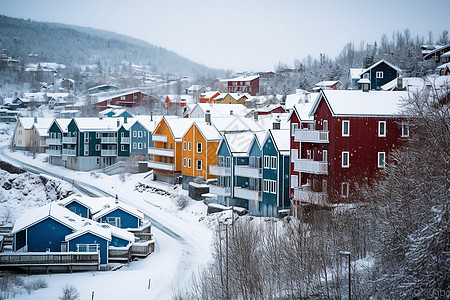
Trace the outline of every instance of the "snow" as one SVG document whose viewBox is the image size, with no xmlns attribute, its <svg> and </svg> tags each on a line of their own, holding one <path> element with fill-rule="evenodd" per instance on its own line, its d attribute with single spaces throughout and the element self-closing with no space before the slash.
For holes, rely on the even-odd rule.
<svg viewBox="0 0 450 300">
<path fill-rule="evenodd" d="M 189 118 L 199 118 L 204 117 L 207 110 L 209 110 L 212 118 L 223 117 L 230 117 L 230 111 L 233 111 L 233 115 L 240 116 L 245 116 L 252 111 L 241 104 L 223 104 L 203 103 L 199 103 L 193 106 L 189 114 Z"/>
<path fill-rule="evenodd" d="M 293 107 L 297 114 L 297 115 L 301 121 L 313 120 L 313 116 L 309 116 L 309 112 L 310 112 L 314 102 L 310 101 L 312 102 L 295 104 Z"/>
<path fill-rule="evenodd" d="M 235 81 L 242 81 L 246 82 L 247 81 L 251 81 L 255 79 L 259 78 L 259 75 L 255 75 L 251 76 L 244 75 L 231 79 L 223 79 L 219 80 L 222 82 Z"/>
<path fill-rule="evenodd" d="M 93 216 L 93 219 L 98 219 L 107 214 L 118 209 L 120 209 L 127 212 L 141 220 L 144 219 L 144 215 L 135 208 L 131 206 L 124 203 L 117 203 L 119 204 L 114 204 L 108 207 L 106 207 L 99 212 Z"/>
<path fill-rule="evenodd" d="M 299 91 L 295 94 L 290 94 L 286 96 L 286 98 L 285 105 L 286 109 L 290 109 L 294 107 L 294 105 L 303 104 L 306 106 L 308 105 L 312 105 L 312 104 L 319 94 L 319 93 L 316 92 L 310 93 L 306 91 L 301 90 L 302 92 Z"/>
<path fill-rule="evenodd" d="M 108 230 L 99 226 L 94 225 L 90 224 L 92 225 L 86 225 L 85 227 L 80 230 L 74 232 L 74 233 L 70 234 L 65 237 L 65 241 L 69 241 L 82 235 L 86 233 L 90 233 L 94 235 L 96 235 L 106 240 L 111 241 L 111 231 Z"/>
<path fill-rule="evenodd" d="M 114 131 L 115 133 L 122 123 L 122 118 L 76 118 L 72 119 L 74 120 L 78 127 L 80 131 Z"/>
<path fill-rule="evenodd" d="M 244 132 L 240 133 L 229 133 L 224 135 L 224 136 L 232 154 L 232 155 L 237 156 L 242 155 L 246 155 L 251 142 L 254 136 L 254 132 Z"/>
<path fill-rule="evenodd" d="M 350 75 L 351 79 L 359 79 L 361 74 L 363 73 L 365 69 L 361 68 L 350 68 Z"/>
<path fill-rule="evenodd" d="M 181 141 L 181 140 L 186 132 L 194 122 L 201 122 L 205 120 L 201 118 L 165 118 L 168 125 L 169 126 L 175 140 L 177 140 Z"/>
<path fill-rule="evenodd" d="M 402 78 L 403 82 L 403 86 L 407 91 L 414 92 L 421 92 L 424 88 L 434 86 L 437 90 L 450 83 L 450 76 L 429 76 L 424 78 L 414 77 L 406 77 Z M 389 91 L 395 88 L 397 88 L 398 80 L 394 79 L 381 87 L 382 90 Z M 450 66 L 450 63 L 447 64 Z"/>
<path fill-rule="evenodd" d="M 222 135 L 220 133 L 214 126 L 210 125 L 205 122 L 197 122 L 195 123 L 197 127 L 207 141 L 221 140 L 222 139 Z"/>
<path fill-rule="evenodd" d="M 277 149 L 281 152 L 290 151 L 290 131 L 288 130 L 270 130 L 270 132 L 276 145 Z"/>
<path fill-rule="evenodd" d="M 322 81 L 317 83 L 316 82 L 315 86 L 320 87 L 330 87 L 339 82 L 340 81 Z"/>
<path fill-rule="evenodd" d="M 142 93 L 142 91 L 138 89 L 129 89 L 127 90 L 115 91 L 111 92 L 111 91 L 94 94 L 91 95 L 91 96 L 96 98 L 97 103 L 98 103 L 111 99 L 136 93 Z"/>
<path fill-rule="evenodd" d="M 358 90 L 359 91 L 339 90 L 324 90 L 322 92 L 334 116 L 335 115 L 368 115 L 385 116 L 400 115 L 401 113 L 403 99 L 407 99 L 409 93 L 401 91 L 373 91 L 365 92 Z M 310 113 L 312 115 L 322 97 L 318 97 Z"/>
</svg>

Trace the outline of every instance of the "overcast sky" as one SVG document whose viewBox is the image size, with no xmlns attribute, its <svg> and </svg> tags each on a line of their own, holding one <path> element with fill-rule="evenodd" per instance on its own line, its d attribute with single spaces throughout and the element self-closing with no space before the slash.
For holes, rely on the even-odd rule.
<svg viewBox="0 0 450 300">
<path fill-rule="evenodd" d="M 108 30 L 142 39 L 156 45 L 176 52 L 194 61 L 216 68 L 232 69 L 236 71 L 259 71 L 272 70 L 280 61 L 292 65 L 295 58 L 302 60 L 309 54 L 317 58 L 321 52 L 334 58 L 350 40 L 358 48 L 362 41 L 372 43 L 379 40 L 384 32 L 391 38 L 393 31 L 409 28 L 413 36 L 420 35 L 428 39 L 428 31 L 433 31 L 435 40 L 445 30 L 450 30 L 450 0 L 432 0 L 428 1 L 408 0 L 384 0 L 368 1 L 342 0 L 338 1 L 326 0 L 315 1 L 291 0 L 221 0 L 157 0 L 88 0 L 65 1 L 57 0 L 0 0 L 0 13 L 8 16 L 43 21 L 56 22 L 90 27 Z"/>
</svg>

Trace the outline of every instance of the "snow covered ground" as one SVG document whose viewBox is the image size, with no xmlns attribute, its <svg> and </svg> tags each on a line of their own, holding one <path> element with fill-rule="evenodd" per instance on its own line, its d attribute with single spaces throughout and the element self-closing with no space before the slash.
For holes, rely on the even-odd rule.
<svg viewBox="0 0 450 300">
<path fill-rule="evenodd" d="M 108 176 L 102 173 L 88 172 L 78 172 L 45 163 L 45 155 L 39 155 L 34 159 L 20 151 L 12 152 L 5 148 L 0 148 L 0 158 L 13 164 L 34 165 L 37 172 L 50 173 L 56 178 L 64 177 L 70 181 L 75 180 L 79 185 L 87 184 L 98 188 L 111 195 L 117 195 L 121 201 L 132 205 L 140 210 L 147 216 L 154 220 L 152 228 L 156 242 L 155 252 L 145 259 L 133 262 L 115 271 L 99 272 L 89 272 L 69 274 L 37 275 L 26 277 L 24 281 L 42 278 L 48 281 L 49 287 L 38 290 L 30 295 L 24 294 L 18 298 L 23 299 L 57 299 L 62 293 L 62 288 L 68 283 L 74 285 L 80 293 L 80 299 L 91 299 L 93 291 L 95 299 L 118 299 L 122 298 L 155 299 L 170 299 L 173 291 L 184 288 L 190 281 L 193 274 L 197 274 L 210 258 L 210 246 L 212 239 L 212 232 L 211 227 L 215 224 L 206 215 L 206 206 L 201 202 L 191 200 L 188 206 L 181 211 L 177 205 L 178 195 L 187 194 L 180 186 L 174 186 L 152 181 L 149 173 L 126 176 L 125 181 L 121 181 L 120 175 Z M 169 193 L 156 193 L 150 189 L 134 189 L 139 183 L 165 190 Z M 15 215 L 19 215 L 24 208 L 21 203 L 17 201 L 17 206 L 12 207 Z"/>
</svg>

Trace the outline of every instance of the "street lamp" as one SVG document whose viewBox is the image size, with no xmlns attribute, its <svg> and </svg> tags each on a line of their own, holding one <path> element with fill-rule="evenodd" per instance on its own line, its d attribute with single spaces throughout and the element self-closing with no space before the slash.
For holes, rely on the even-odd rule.
<svg viewBox="0 0 450 300">
<path fill-rule="evenodd" d="M 349 286 L 348 291 L 348 299 L 351 300 L 351 253 L 347 251 L 339 251 L 339 255 L 344 256 L 348 256 L 348 282 Z"/>
</svg>

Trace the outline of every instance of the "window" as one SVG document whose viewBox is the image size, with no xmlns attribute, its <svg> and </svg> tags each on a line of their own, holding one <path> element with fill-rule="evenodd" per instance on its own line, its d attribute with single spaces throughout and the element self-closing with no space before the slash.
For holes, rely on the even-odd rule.
<svg viewBox="0 0 450 300">
<path fill-rule="evenodd" d="M 349 184 L 348 182 L 345 182 L 341 183 L 341 196 L 344 197 L 348 197 L 349 193 Z"/>
<path fill-rule="evenodd" d="M 381 137 L 386 137 L 386 121 L 379 121 L 378 124 L 378 136 Z"/>
<path fill-rule="evenodd" d="M 96 158 L 98 159 L 96 160 L 98 167 L 100 164 L 100 158 Z"/>
<path fill-rule="evenodd" d="M 349 166 L 349 152 L 347 151 L 343 151 L 342 154 L 342 167 L 344 168 L 348 168 Z"/>
<path fill-rule="evenodd" d="M 143 132 L 142 131 L 138 131 L 138 138 L 142 138 L 143 136 Z"/>
<path fill-rule="evenodd" d="M 323 120 L 323 131 L 328 131 L 328 121 L 327 120 Z"/>
<path fill-rule="evenodd" d="M 298 130 L 298 123 L 293 123 L 291 127 L 291 135 L 293 136 L 295 135 L 295 131 Z"/>
<path fill-rule="evenodd" d="M 96 139 L 100 139 L 101 137 L 101 135 L 98 131 L 96 134 Z"/>
<path fill-rule="evenodd" d="M 271 159 L 271 169 L 277 169 L 277 158 L 276 156 L 272 156 Z"/>
<path fill-rule="evenodd" d="M 184 150 L 187 150 L 187 143 L 188 142 L 184 141 Z"/>
<path fill-rule="evenodd" d="M 218 159 L 218 166 L 224 166 L 224 157 L 223 156 L 219 156 Z"/>
<path fill-rule="evenodd" d="M 378 167 L 380 168 L 384 168 L 385 166 L 385 152 L 378 152 Z"/>
<path fill-rule="evenodd" d="M 342 136 L 349 136 L 349 130 L 350 122 L 349 120 L 345 120 L 343 121 L 342 122 Z"/>
<path fill-rule="evenodd" d="M 124 132 L 121 132 L 121 136 L 123 139 L 124 136 Z"/>
<path fill-rule="evenodd" d="M 100 149 L 101 145 L 100 144 L 96 144 L 95 146 L 95 150 L 98 151 L 102 150 Z"/>
<path fill-rule="evenodd" d="M 84 148 L 84 155 L 87 156 L 89 155 L 89 145 L 85 145 Z"/>
<path fill-rule="evenodd" d="M 297 158 L 298 160 L 298 149 L 291 149 L 291 162 L 294 162 Z"/>
<path fill-rule="evenodd" d="M 189 157 L 188 162 L 188 168 L 191 168 L 191 160 Z"/>
<path fill-rule="evenodd" d="M 298 186 L 298 175 L 291 175 L 291 188 L 297 188 Z"/>
<path fill-rule="evenodd" d="M 120 100 L 125 100 L 127 98 L 124 96 L 122 96 L 121 95 Z"/>
<path fill-rule="evenodd" d="M 197 160 L 197 170 L 202 170 L 202 160 Z"/>
<path fill-rule="evenodd" d="M 107 223 L 113 226 L 120 227 L 120 217 L 106 217 L 106 223 Z"/>
<path fill-rule="evenodd" d="M 322 160 L 323 162 L 327 162 L 327 159 L 328 155 L 327 154 L 327 150 L 323 150 Z"/>
<path fill-rule="evenodd" d="M 99 245 L 97 244 L 77 244 L 77 252 L 96 252 L 98 251 Z"/>
<path fill-rule="evenodd" d="M 133 149 L 137 149 L 137 143 L 135 142 L 133 142 Z"/>
<path fill-rule="evenodd" d="M 377 70 L 376 75 L 377 80 L 378 78 L 381 79 L 383 78 L 383 71 L 378 71 Z"/>
<path fill-rule="evenodd" d="M 191 151 L 191 142 L 188 142 L 188 151 Z"/>
<path fill-rule="evenodd" d="M 173 149 L 173 143 L 170 143 L 169 147 L 170 145 L 170 149 Z"/>
<path fill-rule="evenodd" d="M 276 194 L 276 181 L 272 180 L 270 180 L 270 193 Z"/>
<path fill-rule="evenodd" d="M 84 135 L 84 143 L 89 143 L 89 134 L 87 131 Z"/>
<path fill-rule="evenodd" d="M 263 186 L 263 190 L 264 192 L 269 193 L 269 180 L 264 179 Z"/>
<path fill-rule="evenodd" d="M 139 99 L 138 98 L 137 95 L 134 95 L 133 98 L 135 100 Z"/>
<path fill-rule="evenodd" d="M 137 137 L 137 131 L 133 131 L 133 137 Z"/>
<path fill-rule="evenodd" d="M 138 149 L 143 149 L 143 144 L 142 143 L 138 143 Z"/>
<path fill-rule="evenodd" d="M 184 167 L 188 166 L 187 165 L 187 158 L 184 158 Z"/>
<path fill-rule="evenodd" d="M 202 153 L 202 144 L 203 143 L 199 142 L 197 144 L 197 153 Z"/>
<path fill-rule="evenodd" d="M 125 151 L 125 145 L 121 145 L 121 151 Z"/>
<path fill-rule="evenodd" d="M 407 124 L 402 124 L 402 128 L 401 129 L 402 131 L 401 136 L 404 137 L 409 137 L 409 125 Z"/>
<path fill-rule="evenodd" d="M 264 159 L 264 167 L 265 169 L 269 169 L 270 167 L 270 156 L 266 156 L 265 154 Z"/>
<path fill-rule="evenodd" d="M 229 167 L 227 168 L 231 167 L 231 157 L 227 157 L 226 160 L 226 167 Z"/>
</svg>

